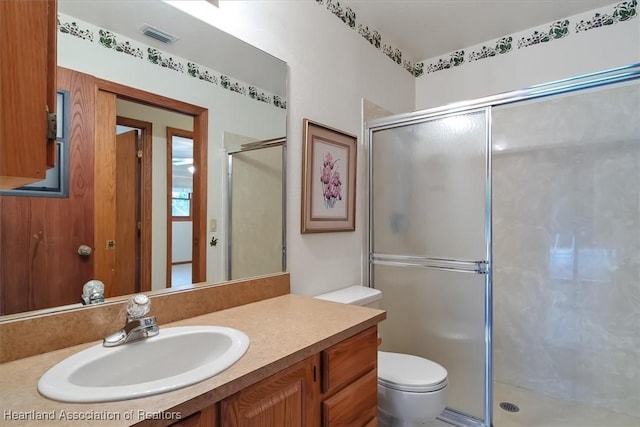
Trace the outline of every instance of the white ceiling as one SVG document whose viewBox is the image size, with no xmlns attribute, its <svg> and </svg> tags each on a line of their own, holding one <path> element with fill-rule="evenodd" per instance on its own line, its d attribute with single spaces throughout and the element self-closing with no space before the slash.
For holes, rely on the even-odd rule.
<svg viewBox="0 0 640 427">
<path fill-rule="evenodd" d="M 415 62 L 435 57 L 488 41 L 492 42 L 501 37 L 605 6 L 618 3 L 614 0 L 340 0 L 342 7 L 350 7 L 356 14 L 356 22 L 377 30 L 381 33 L 383 42 L 401 50 L 404 58 Z"/>
</svg>

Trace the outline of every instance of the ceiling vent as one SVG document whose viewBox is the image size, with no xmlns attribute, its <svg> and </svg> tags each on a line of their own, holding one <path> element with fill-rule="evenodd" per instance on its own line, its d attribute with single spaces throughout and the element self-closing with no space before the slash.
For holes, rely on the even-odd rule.
<svg viewBox="0 0 640 427">
<path fill-rule="evenodd" d="M 167 32 L 147 24 L 144 24 L 139 31 L 143 34 L 165 44 L 171 44 L 178 40 L 178 37 L 171 34 Z"/>
</svg>

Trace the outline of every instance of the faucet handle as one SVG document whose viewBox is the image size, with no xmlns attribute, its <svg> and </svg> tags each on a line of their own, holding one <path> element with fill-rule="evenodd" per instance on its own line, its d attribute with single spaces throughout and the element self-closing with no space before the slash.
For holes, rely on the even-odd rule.
<svg viewBox="0 0 640 427">
<path fill-rule="evenodd" d="M 146 315 L 150 311 L 150 307 L 151 303 L 147 295 L 143 294 L 137 294 L 130 299 L 127 306 L 127 310 L 128 318 L 131 320 L 139 319 Z"/>
<path fill-rule="evenodd" d="M 83 292 L 81 296 L 82 302 L 84 304 L 93 304 L 100 303 L 104 302 L 104 283 L 99 280 L 90 280 L 84 284 L 83 288 Z"/>
</svg>

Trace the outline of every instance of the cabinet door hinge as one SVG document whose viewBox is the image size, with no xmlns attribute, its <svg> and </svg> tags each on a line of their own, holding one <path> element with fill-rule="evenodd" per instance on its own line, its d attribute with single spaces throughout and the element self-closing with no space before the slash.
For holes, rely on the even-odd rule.
<svg viewBox="0 0 640 427">
<path fill-rule="evenodd" d="M 47 108 L 47 139 L 50 140 L 55 140 L 57 137 L 57 117 L 55 113 L 49 113 Z"/>
<path fill-rule="evenodd" d="M 313 369 L 313 382 L 316 382 L 316 367 L 314 364 Z"/>
</svg>

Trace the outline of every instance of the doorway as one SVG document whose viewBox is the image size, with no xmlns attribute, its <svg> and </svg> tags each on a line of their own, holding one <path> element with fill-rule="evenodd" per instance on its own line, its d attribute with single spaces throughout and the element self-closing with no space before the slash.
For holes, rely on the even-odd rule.
<svg viewBox="0 0 640 427">
<path fill-rule="evenodd" d="M 120 245 L 122 250 L 117 252 L 116 263 L 117 283 L 116 281 L 117 295 L 123 295 L 151 290 L 151 235 L 150 230 L 151 214 L 150 197 L 144 196 L 151 193 L 151 184 L 152 123 L 145 121 L 117 115 L 116 120 L 116 240 Z"/>
<path fill-rule="evenodd" d="M 192 252 L 192 282 L 201 282 L 206 280 L 206 184 L 207 128 L 208 113 L 206 109 L 110 82 L 97 80 L 96 107 L 96 158 L 107 159 L 116 156 L 107 149 L 98 147 L 109 146 L 108 141 L 115 139 L 116 112 L 116 102 L 122 100 L 152 108 L 165 113 L 173 112 L 188 116 L 193 124 L 193 160 L 194 168 L 191 206 L 193 215 L 191 248 Z M 109 200 L 114 200 L 116 189 L 109 185 L 104 175 L 113 175 L 115 171 L 102 167 L 96 161 L 96 195 L 95 206 L 96 228 L 95 277 L 105 282 L 105 296 L 114 296 L 116 277 L 114 273 L 117 259 L 118 245 L 116 240 L 110 248 L 108 235 L 116 235 L 116 212 Z M 157 206 L 166 204 L 156 191 L 157 200 L 153 200 L 151 191 L 141 191 L 139 202 L 141 206 L 139 229 L 141 249 L 140 278 L 145 287 L 141 287 L 141 291 L 164 288 L 166 284 L 164 266 L 155 269 L 151 261 L 155 259 L 166 260 L 165 251 L 170 252 L 169 246 L 163 244 L 162 231 L 158 239 L 156 233 L 159 228 L 164 228 L 165 219 L 163 214 L 164 210 Z M 143 149 L 141 177 L 142 182 L 148 180 L 151 184 L 152 176 L 165 167 L 154 164 L 152 169 L 151 153 L 146 157 Z M 155 129 L 156 133 L 165 130 Z M 152 130 L 147 133 L 152 136 Z M 160 156 L 159 161 L 165 160 Z"/>
<path fill-rule="evenodd" d="M 192 227 L 194 213 L 192 208 L 193 190 L 193 176 L 195 172 L 193 153 L 194 151 L 193 132 L 189 130 L 167 127 L 166 131 L 167 151 L 167 270 L 167 287 L 179 288 L 191 285 L 193 274 L 193 256 L 191 242 L 193 238 Z"/>
</svg>

